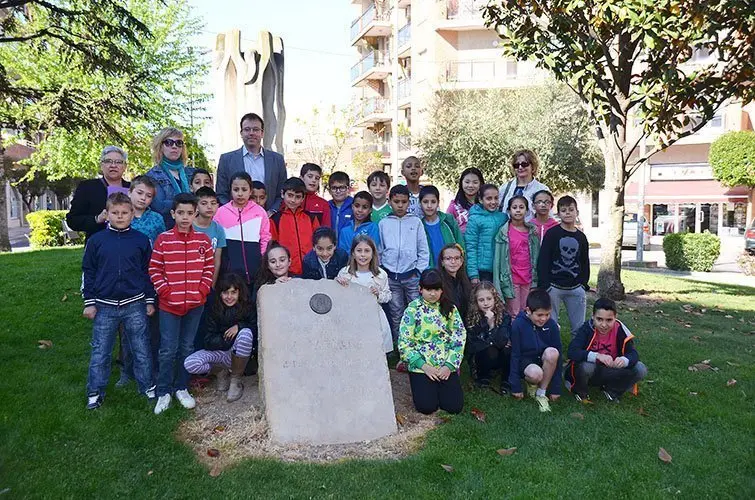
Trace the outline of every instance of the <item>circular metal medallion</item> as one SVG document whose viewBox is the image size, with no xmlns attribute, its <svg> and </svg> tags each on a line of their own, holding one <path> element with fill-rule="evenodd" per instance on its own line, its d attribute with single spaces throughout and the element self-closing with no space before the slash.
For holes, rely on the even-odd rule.
<svg viewBox="0 0 755 500">
<path fill-rule="evenodd" d="M 331 310 L 332 306 L 332 300 L 327 294 L 317 293 L 312 296 L 309 303 L 312 310 L 318 314 L 327 314 Z"/>
</svg>

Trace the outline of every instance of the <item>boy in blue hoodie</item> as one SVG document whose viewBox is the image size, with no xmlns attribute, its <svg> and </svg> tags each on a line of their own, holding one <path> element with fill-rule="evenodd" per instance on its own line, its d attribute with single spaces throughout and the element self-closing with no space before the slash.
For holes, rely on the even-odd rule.
<svg viewBox="0 0 755 500">
<path fill-rule="evenodd" d="M 511 343 L 510 383 L 513 396 L 518 399 L 524 398 L 520 379 L 524 378 L 527 384 L 527 394 L 535 399 L 541 412 L 550 412 L 549 398 L 545 394 L 550 392 L 550 401 L 556 401 L 561 395 L 561 344 L 559 327 L 551 317 L 551 301 L 547 291 L 536 289 L 531 291 L 527 299 L 525 311 L 520 312 L 512 324 Z"/>
<path fill-rule="evenodd" d="M 338 235 L 342 229 L 351 223 L 352 219 L 352 207 L 353 199 L 350 195 L 350 179 L 347 173 L 340 171 L 336 171 L 331 174 L 328 180 L 328 189 L 332 199 L 328 201 L 330 209 L 330 220 L 331 226 Z"/>
<path fill-rule="evenodd" d="M 102 405 L 110 374 L 112 352 L 119 325 L 123 323 L 125 340 L 133 355 L 133 370 L 140 392 L 151 398 L 155 398 L 155 388 L 152 384 L 152 363 L 149 340 L 148 319 L 155 311 L 154 304 L 155 292 L 148 274 L 152 246 L 147 236 L 129 227 L 134 215 L 133 206 L 128 196 L 123 193 L 115 193 L 108 197 L 106 206 L 108 221 L 106 229 L 98 232 L 88 239 L 82 263 L 83 281 L 84 317 L 93 321 L 92 349 L 87 382 L 87 409 L 95 409 Z"/>
<path fill-rule="evenodd" d="M 373 197 L 368 191 L 360 191 L 354 195 L 352 205 L 352 218 L 351 222 L 341 229 L 338 235 L 338 247 L 349 253 L 351 250 L 351 245 L 355 236 L 359 234 L 367 234 L 379 248 L 380 237 L 378 223 L 371 220 L 371 215 L 373 203 Z"/>
<path fill-rule="evenodd" d="M 400 322 L 407 305 L 419 296 L 419 276 L 429 265 L 429 250 L 425 233 L 420 218 L 408 212 L 410 192 L 405 185 L 395 185 L 390 189 L 389 198 L 393 212 L 379 222 L 379 255 L 381 267 L 387 271 L 392 298 L 388 304 L 389 314 L 394 344 L 397 340 Z"/>
<path fill-rule="evenodd" d="M 589 401 L 588 385 L 601 387 L 608 402 L 618 402 L 621 396 L 647 375 L 647 367 L 640 361 L 633 342 L 634 336 L 624 324 L 618 320 L 616 304 L 611 299 L 601 298 L 594 303 L 592 318 L 584 323 L 577 331 L 568 348 L 568 356 L 570 360 L 567 366 L 565 376 L 567 387 L 574 393 L 577 400 L 582 402 Z"/>
</svg>

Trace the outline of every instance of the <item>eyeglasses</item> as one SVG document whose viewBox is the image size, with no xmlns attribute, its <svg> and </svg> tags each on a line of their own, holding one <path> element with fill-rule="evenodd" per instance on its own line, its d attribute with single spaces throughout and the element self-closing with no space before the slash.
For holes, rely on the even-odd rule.
<svg viewBox="0 0 755 500">
<path fill-rule="evenodd" d="M 445 261 L 461 261 L 463 257 L 459 256 L 446 256 L 442 259 Z"/>
<path fill-rule="evenodd" d="M 346 186 L 332 186 L 334 187 L 330 187 L 330 190 L 334 192 L 343 192 L 348 190 L 348 187 Z"/>
<path fill-rule="evenodd" d="M 184 140 L 165 139 L 162 144 L 168 147 L 172 147 L 175 146 L 181 148 L 184 146 Z"/>
<path fill-rule="evenodd" d="M 258 127 L 245 127 L 240 130 L 245 133 L 259 133 L 263 131 L 263 129 Z"/>
<path fill-rule="evenodd" d="M 553 201 L 549 200 L 537 200 L 533 202 L 536 205 L 551 205 Z"/>
<path fill-rule="evenodd" d="M 513 166 L 514 169 L 524 169 L 528 168 L 531 164 L 530 163 L 525 161 L 526 162 L 522 162 L 514 163 Z"/>
<path fill-rule="evenodd" d="M 101 161 L 102 164 L 110 166 L 111 165 L 122 166 L 126 164 L 126 161 L 124 160 L 105 159 Z"/>
</svg>

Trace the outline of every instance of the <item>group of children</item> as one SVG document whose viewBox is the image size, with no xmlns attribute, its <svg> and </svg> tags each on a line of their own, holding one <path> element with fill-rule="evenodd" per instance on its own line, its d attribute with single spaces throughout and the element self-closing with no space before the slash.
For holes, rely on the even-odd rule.
<svg viewBox="0 0 755 500">
<path fill-rule="evenodd" d="M 231 201 L 219 207 L 209 172 L 197 170 L 191 180 L 193 194 L 176 195 L 170 212 L 177 224 L 167 232 L 161 217 L 148 208 L 156 186 L 145 176 L 132 180 L 129 195 L 113 194 L 107 199 L 108 227 L 88 239 L 83 260 L 85 316 L 94 320 L 87 408 L 101 406 L 110 373 L 110 357 L 119 324 L 123 326 L 124 365 L 119 387 L 135 377 L 140 392 L 155 400 L 156 415 L 170 407 L 173 395 L 187 409 L 197 404 L 188 390 L 190 375 L 213 373 L 230 403 L 243 395 L 241 378 L 257 350 L 256 295 L 260 287 L 295 279 L 334 279 L 343 286 L 359 285 L 369 289 L 380 306 L 380 329 L 385 353 L 399 350 L 398 370 L 408 371 L 416 409 L 424 413 L 462 411 L 463 397 L 459 376 L 462 359 L 466 358 L 477 386 L 488 387 L 497 371 L 501 371 L 501 391 L 522 398 L 521 378 L 543 412 L 560 395 L 562 347 L 557 323 L 559 303 L 564 302 L 574 336 L 568 350 L 567 385 L 580 400 L 587 400 L 587 383 L 598 383 L 612 401 L 645 375 L 627 328 L 616 320 L 616 307 L 609 301 L 597 301 L 592 321 L 584 322 L 589 273 L 588 246 L 584 234 L 576 228 L 577 204 L 570 195 L 560 198 L 556 207 L 560 222 L 551 217 L 554 198 L 547 189 L 533 194 L 534 213 L 526 196 L 513 194 L 502 207 L 497 186 L 484 183 L 482 173 L 474 167 L 462 172 L 457 193 L 446 213 L 439 210 L 440 194 L 435 186 L 421 186 L 422 164 L 413 156 L 401 164 L 406 184 L 390 186 L 390 176 L 379 170 L 367 177 L 368 190 L 350 196 L 351 184 L 346 172 L 333 172 L 328 179 L 329 202 L 317 195 L 323 170 L 312 162 L 302 165 L 300 176 L 287 179 L 281 188 L 282 202 L 278 211 L 265 212 L 266 186 L 241 171 L 230 178 Z"/>
</svg>

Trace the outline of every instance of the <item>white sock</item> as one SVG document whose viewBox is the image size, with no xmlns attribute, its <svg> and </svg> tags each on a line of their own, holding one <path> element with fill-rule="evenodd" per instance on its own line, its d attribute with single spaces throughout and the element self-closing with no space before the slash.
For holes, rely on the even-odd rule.
<svg viewBox="0 0 755 500">
<path fill-rule="evenodd" d="M 546 390 L 544 389 L 538 388 L 536 391 L 536 397 L 545 396 L 546 394 Z"/>
</svg>

